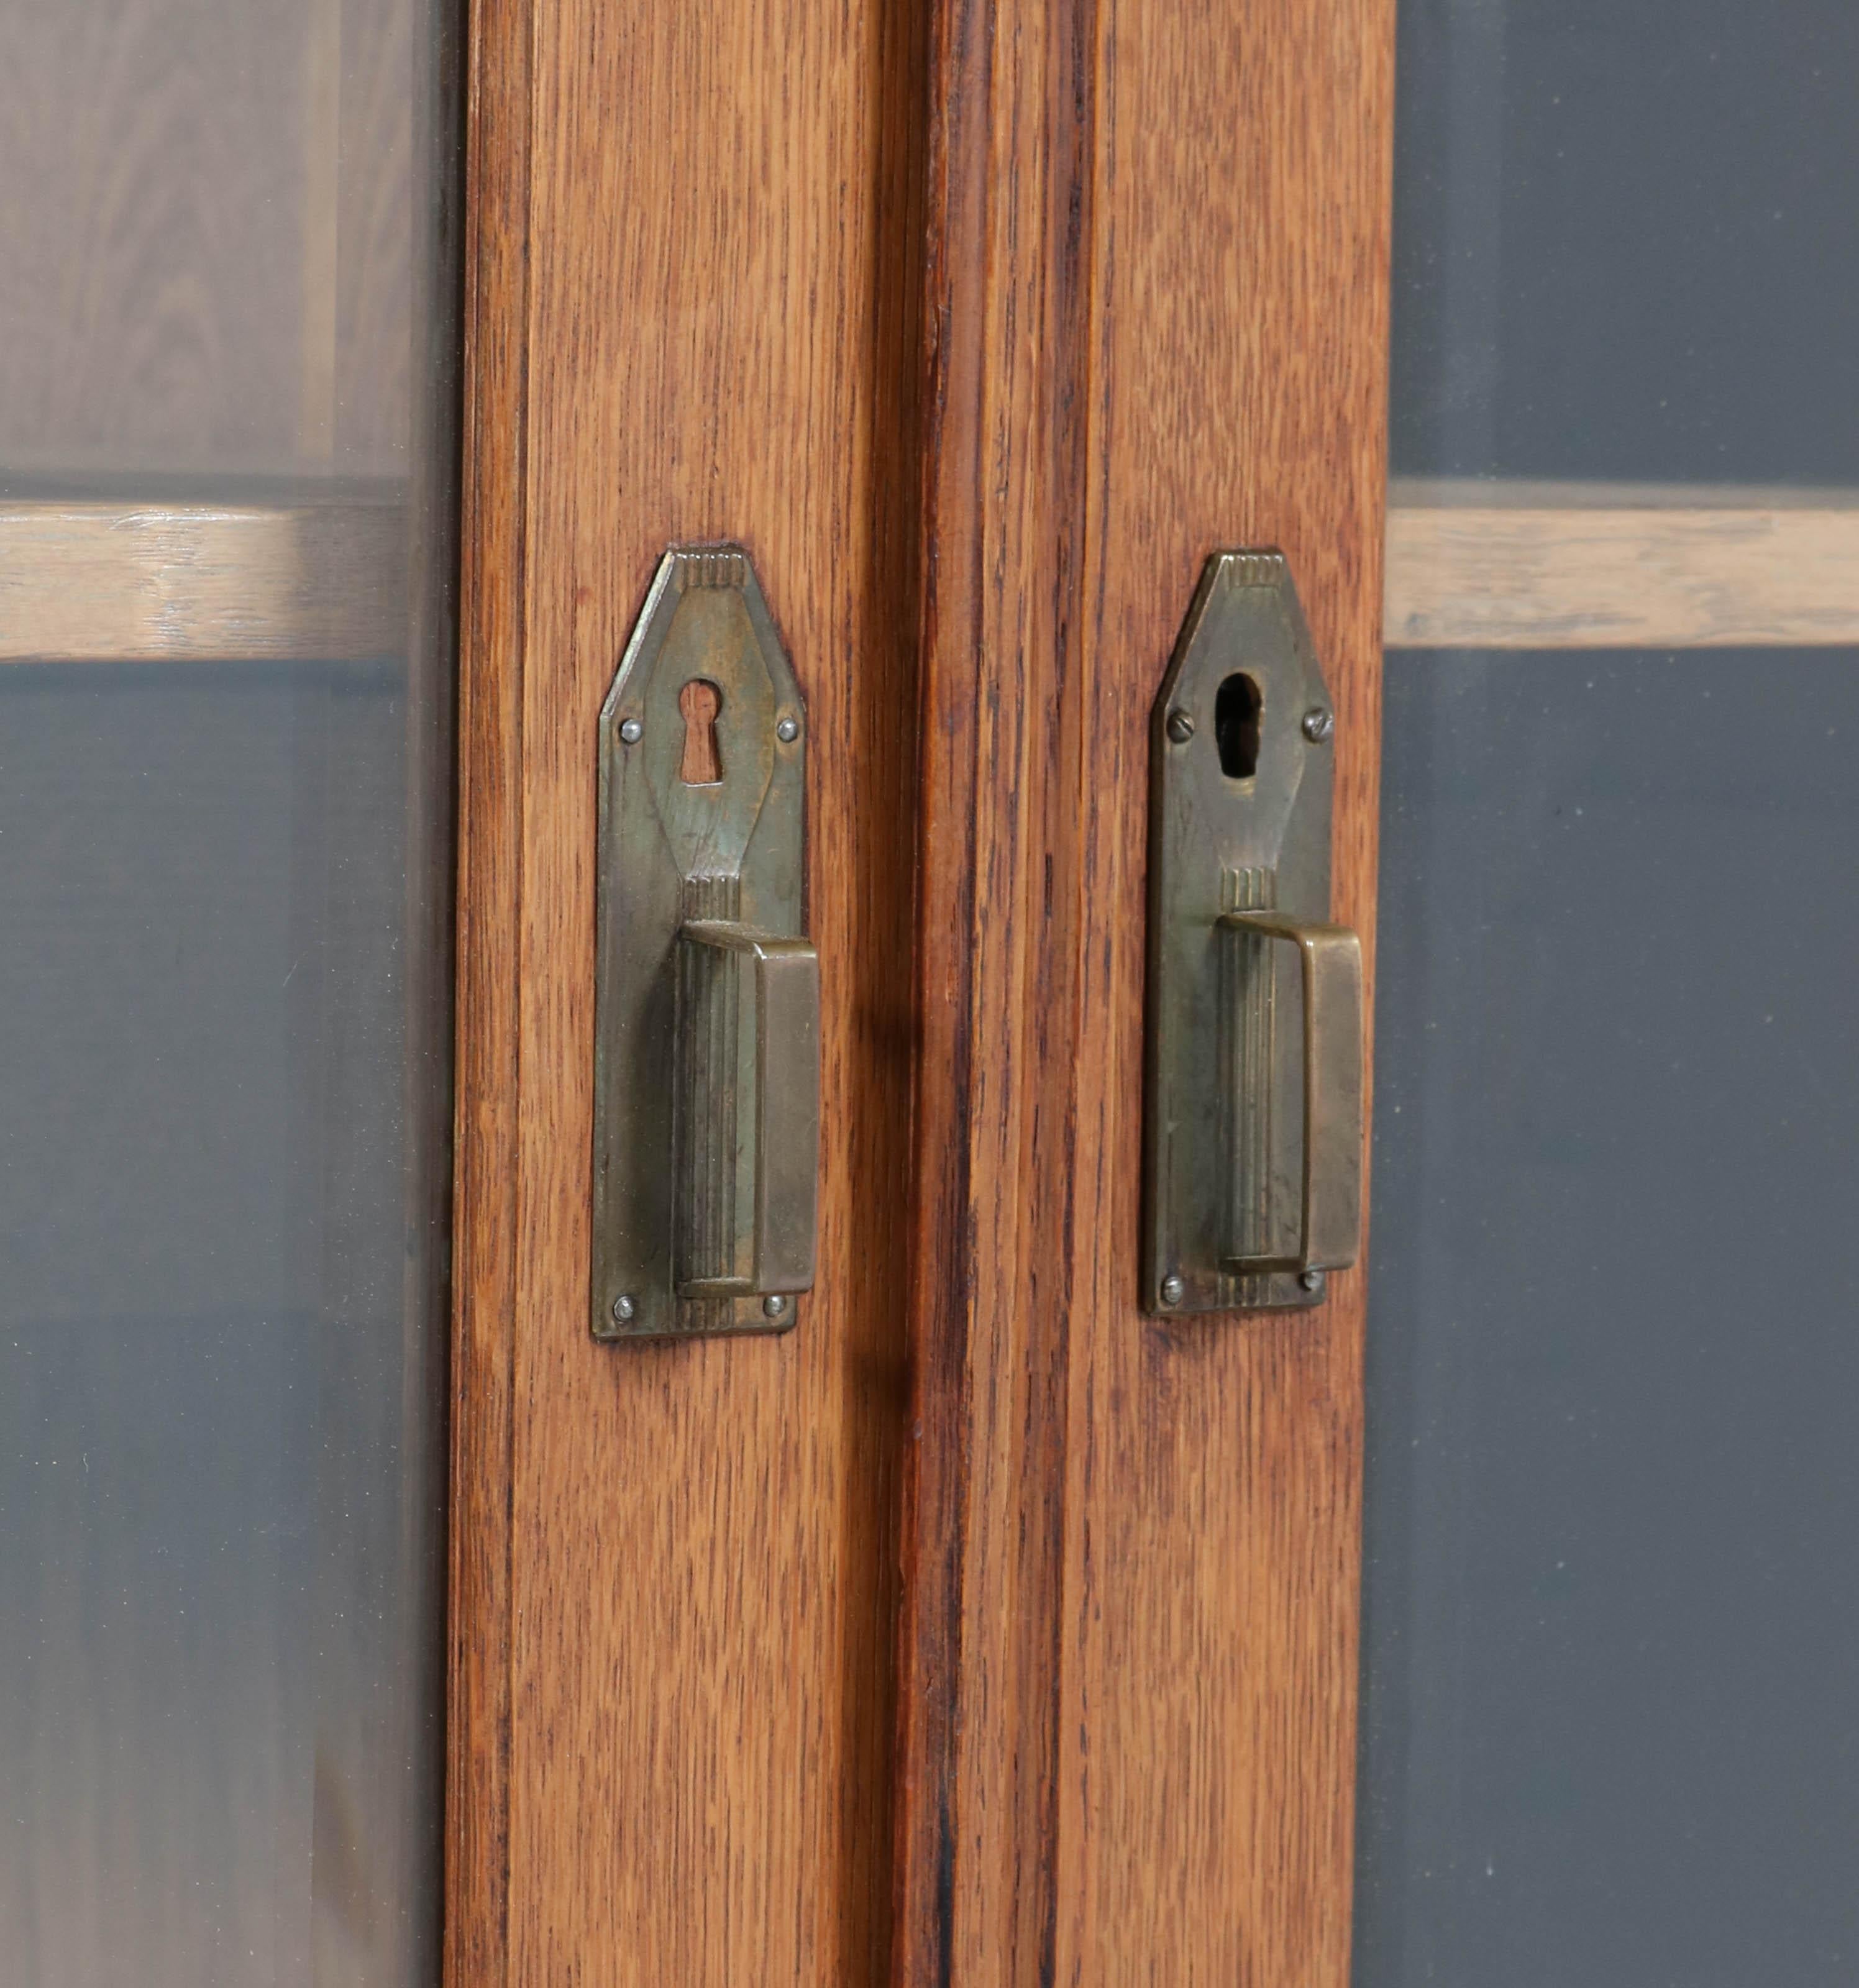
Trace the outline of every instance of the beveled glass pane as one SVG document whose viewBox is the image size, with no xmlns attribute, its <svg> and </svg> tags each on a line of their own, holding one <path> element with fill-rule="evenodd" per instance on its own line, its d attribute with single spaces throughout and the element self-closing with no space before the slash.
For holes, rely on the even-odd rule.
<svg viewBox="0 0 1859 1988">
<path fill-rule="evenodd" d="M 438 1980 L 442 1554 L 455 401 L 454 12 L 424 0 L 68 0 L 0 19 L 9 113 L 0 132 L 0 1974 L 44 1988 L 404 1984 Z"/>
</svg>

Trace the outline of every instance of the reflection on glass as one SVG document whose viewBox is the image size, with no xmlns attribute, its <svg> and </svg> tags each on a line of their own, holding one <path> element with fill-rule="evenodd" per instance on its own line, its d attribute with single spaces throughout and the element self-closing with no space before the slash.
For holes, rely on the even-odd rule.
<svg viewBox="0 0 1859 1988">
<path fill-rule="evenodd" d="M 1844 1212 L 1859 1169 L 1858 928 L 1847 906 L 1859 850 L 1859 265 L 1850 251 L 1859 196 L 1859 12 L 1835 0 L 1758 8 L 1721 0 L 1401 0 L 1399 21 L 1390 642 L 1385 702 L 1355 1976 L 1360 1986 L 1848 1982 L 1858 1952 L 1859 1570 L 1850 1548 L 1859 1483 L 1847 1405 L 1859 1387 L 1859 1252 Z"/>
<path fill-rule="evenodd" d="M 448 8 L 415 0 L 69 0 L 0 19 L 10 114 L 1 126 L 0 571 L 0 1976 L 44 1988 L 404 1984 L 437 1980 L 446 1140 L 454 303 L 448 256 L 455 172 Z"/>
</svg>

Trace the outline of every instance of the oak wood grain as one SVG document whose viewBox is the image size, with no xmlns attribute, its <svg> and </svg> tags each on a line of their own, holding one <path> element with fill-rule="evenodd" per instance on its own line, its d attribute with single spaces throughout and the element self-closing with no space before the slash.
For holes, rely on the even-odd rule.
<svg viewBox="0 0 1859 1988">
<path fill-rule="evenodd" d="M 1090 195 L 1093 12 L 1080 0 L 1036 0 L 995 10 L 941 5 L 933 13 L 923 523 L 924 762 L 919 867 L 920 1019 L 911 1297 L 912 1401 L 907 1476 L 895 1980 L 901 1983 L 1051 1980 L 1061 1658 L 1067 1631 L 1060 1584 L 1075 1150 L 1079 782 L 1083 773 L 1075 631 L 1082 612 L 1089 266 L 1080 203 Z"/>
<path fill-rule="evenodd" d="M 1859 642 L 1859 506 L 1839 492 L 1739 491 L 1735 486 L 1681 489 L 1470 483 L 1393 491 L 1387 526 L 1386 636 L 1387 647 L 1553 649 L 1842 645 Z"/>
<path fill-rule="evenodd" d="M 889 1947 L 891 1767 L 911 1019 L 916 624 L 913 475 L 922 48 L 912 11 L 765 0 L 619 12 L 590 0 L 539 9 L 479 0 L 475 34 L 472 502 L 481 519 L 468 590 L 461 1009 L 460 1413 L 455 1496 L 452 1980 L 854 1983 L 880 1979 Z M 809 705 L 809 928 L 822 957 L 823 1151 L 818 1283 L 785 1337 L 674 1345 L 597 1345 L 587 1333 L 597 715 L 655 564 L 668 544 L 727 536 L 749 546 Z"/>
<path fill-rule="evenodd" d="M 1346 1980 L 1349 1931 L 1360 1469 L 1362 1272 L 1338 1277 L 1317 1314 L 1156 1325 L 1137 1310 L 1147 713 L 1204 558 L 1219 546 L 1279 546 L 1296 574 L 1338 712 L 1335 912 L 1372 944 L 1383 492 L 1392 18 L 1387 0 L 1273 0 L 1246 9 L 1145 0 L 1031 1 L 983 13 L 943 6 L 936 25 L 926 469 L 922 1013 L 902 1741 L 898 1981 L 1323 1983 Z"/>
<path fill-rule="evenodd" d="M 397 655 L 407 647 L 409 576 L 407 491 L 391 484 L 336 501 L 220 504 L 57 501 L 0 505 L 0 661 L 246 661 L 268 659 L 370 660 Z"/>
<path fill-rule="evenodd" d="M 1085 647 L 1093 771 L 1083 823 L 1079 1191 L 1066 1521 L 1068 1624 L 1058 1977 L 1071 1981 L 1344 1984 L 1349 1959 L 1360 1542 L 1364 1269 L 1335 1276 L 1317 1313 L 1170 1326 L 1137 1314 L 1144 729 L 1150 702 L 1205 553 L 1220 544 L 1279 546 L 1296 575 L 1337 711 L 1333 915 L 1360 931 L 1372 988 L 1391 151 L 1392 0 L 1270 0 L 1236 12 L 1214 1 L 1104 0 L 1096 234 L 1097 418 L 1093 438 L 1093 612 Z"/>
<path fill-rule="evenodd" d="M 474 0 L 465 62 L 466 180 L 460 563 L 455 1158 L 448 1646 L 444 1979 L 448 1988 L 500 1988 L 509 1982 L 516 1404 L 513 1374 L 517 1322 L 519 939 L 527 511 L 531 0 Z"/>
</svg>

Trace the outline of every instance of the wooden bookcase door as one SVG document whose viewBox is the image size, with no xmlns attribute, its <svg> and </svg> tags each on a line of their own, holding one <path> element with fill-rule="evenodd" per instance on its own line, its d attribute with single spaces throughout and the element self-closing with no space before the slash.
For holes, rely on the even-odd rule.
<svg viewBox="0 0 1859 1988">
<path fill-rule="evenodd" d="M 1011 0 L 1011 4 L 616 8 L 592 0 L 474 0 L 471 56 L 447 1965 L 452 1983 L 1341 1983 L 1348 1966 L 1361 1438 L 1362 1271 L 1338 1276 L 1317 1313 L 1158 1325 L 1137 1307 L 1148 714 L 1204 559 L 1222 546 L 1278 546 L 1290 558 L 1337 708 L 1334 915 L 1372 941 L 1383 510 L 1392 0 Z M 749 547 L 809 706 L 809 921 L 823 978 L 819 1275 L 786 1337 L 643 1347 L 597 1344 L 587 1332 L 597 714 L 656 563 L 669 545 L 730 538 Z"/>
</svg>

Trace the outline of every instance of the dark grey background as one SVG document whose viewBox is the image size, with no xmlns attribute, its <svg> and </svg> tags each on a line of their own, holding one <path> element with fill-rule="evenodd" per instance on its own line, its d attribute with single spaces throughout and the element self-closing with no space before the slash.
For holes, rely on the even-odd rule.
<svg viewBox="0 0 1859 1988">
<path fill-rule="evenodd" d="M 1397 475 L 1854 483 L 1859 472 L 1859 6 L 1836 0 L 1399 0 L 1391 454 Z"/>
<path fill-rule="evenodd" d="M 1385 722 L 1357 1980 L 1365 1988 L 1500 1982 L 1507 1988 L 1851 1983 L 1859 1971 L 1859 927 L 1851 910 L 1859 871 L 1859 654 L 1698 651 L 1682 655 L 1391 655 Z"/>
</svg>

